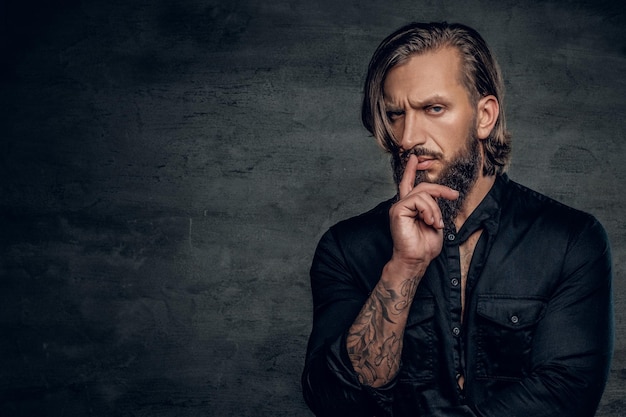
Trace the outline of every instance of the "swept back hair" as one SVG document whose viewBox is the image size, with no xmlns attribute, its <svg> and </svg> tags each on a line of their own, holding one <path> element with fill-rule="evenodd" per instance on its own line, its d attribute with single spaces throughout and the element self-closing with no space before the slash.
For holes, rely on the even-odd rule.
<svg viewBox="0 0 626 417">
<path fill-rule="evenodd" d="M 490 95 L 494 95 L 499 104 L 499 116 L 488 138 L 483 142 L 485 158 L 482 172 L 486 175 L 502 174 L 507 168 L 510 160 L 511 134 L 507 131 L 504 110 L 504 86 L 499 66 L 485 41 L 477 31 L 465 25 L 442 23 L 411 23 L 399 29 L 383 40 L 376 50 L 370 62 L 364 88 L 364 95 L 361 114 L 363 124 L 385 150 L 391 153 L 398 151 L 398 145 L 392 133 L 390 124 L 386 114 L 383 89 L 386 76 L 391 68 L 408 60 L 411 56 L 452 46 L 459 52 L 461 60 L 460 80 L 468 92 L 471 104 L 475 107 L 481 98 Z"/>
</svg>

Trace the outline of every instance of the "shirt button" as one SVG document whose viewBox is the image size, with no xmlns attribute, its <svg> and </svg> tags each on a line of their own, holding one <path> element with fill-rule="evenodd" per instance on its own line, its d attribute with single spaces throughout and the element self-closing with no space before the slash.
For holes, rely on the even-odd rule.
<svg viewBox="0 0 626 417">
<path fill-rule="evenodd" d="M 453 278 L 452 280 L 451 278 L 451 285 L 455 287 L 457 287 L 459 284 L 459 280 L 457 278 Z"/>
<path fill-rule="evenodd" d="M 447 235 L 447 239 L 450 241 L 454 241 L 456 236 L 454 235 L 456 234 L 450 233 Z"/>
<path fill-rule="evenodd" d="M 513 324 L 517 324 L 519 323 L 519 319 L 517 315 L 512 315 L 514 316 L 511 316 L 510 320 Z"/>
<path fill-rule="evenodd" d="M 454 336 L 458 336 L 460 333 L 460 329 L 458 327 L 454 327 L 452 330 L 452 332 Z"/>
</svg>

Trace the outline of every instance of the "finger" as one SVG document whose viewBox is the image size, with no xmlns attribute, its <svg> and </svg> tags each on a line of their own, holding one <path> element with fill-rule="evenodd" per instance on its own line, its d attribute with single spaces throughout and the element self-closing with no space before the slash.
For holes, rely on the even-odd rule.
<svg viewBox="0 0 626 417">
<path fill-rule="evenodd" d="M 443 198 L 449 200 L 455 200 L 460 196 L 458 191 L 446 186 L 432 183 L 422 182 L 412 189 L 409 193 L 415 194 L 423 192 L 429 194 L 433 198 Z"/>
<path fill-rule="evenodd" d="M 399 184 L 399 197 L 403 198 L 410 193 L 414 186 L 418 161 L 416 156 L 412 154 L 409 158 L 406 165 L 402 178 Z"/>
<path fill-rule="evenodd" d="M 418 217 L 425 223 L 431 226 L 437 227 L 440 225 L 442 218 L 441 210 L 435 199 L 427 193 L 422 193 L 415 195 L 415 201 Z"/>
<path fill-rule="evenodd" d="M 404 198 L 398 201 L 392 208 L 394 214 L 400 217 L 409 217 L 413 219 L 418 219 L 431 226 L 437 226 L 442 216 L 438 205 L 435 199 L 428 193 L 424 192 L 414 193 L 412 192 Z"/>
<path fill-rule="evenodd" d="M 457 191 L 445 186 L 429 183 L 422 183 L 414 187 L 412 191 L 402 199 L 399 200 L 397 204 L 401 210 L 400 216 L 412 217 L 420 220 L 426 224 L 435 228 L 440 229 L 444 227 L 443 217 L 439 206 L 437 202 L 437 198 L 443 198 L 451 200 L 457 199 L 460 195 Z"/>
</svg>

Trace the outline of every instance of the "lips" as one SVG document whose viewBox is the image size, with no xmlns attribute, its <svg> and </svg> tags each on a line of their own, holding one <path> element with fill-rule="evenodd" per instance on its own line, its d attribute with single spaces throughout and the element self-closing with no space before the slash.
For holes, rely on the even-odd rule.
<svg viewBox="0 0 626 417">
<path fill-rule="evenodd" d="M 398 155 L 402 165 L 403 171 L 411 155 L 414 155 L 417 159 L 417 164 L 416 171 L 424 171 L 428 170 L 438 161 L 443 159 L 443 154 L 429 150 L 425 148 L 413 148 Z"/>
<path fill-rule="evenodd" d="M 418 156 L 418 164 L 416 169 L 421 171 L 426 170 L 427 170 L 433 165 L 436 160 L 434 158 L 426 156 Z"/>
</svg>

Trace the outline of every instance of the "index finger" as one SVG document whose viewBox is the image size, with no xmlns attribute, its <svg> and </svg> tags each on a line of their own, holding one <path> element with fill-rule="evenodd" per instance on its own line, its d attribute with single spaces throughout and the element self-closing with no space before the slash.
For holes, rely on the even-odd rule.
<svg viewBox="0 0 626 417">
<path fill-rule="evenodd" d="M 412 153 L 408 160 L 401 180 L 398 187 L 400 200 L 405 197 L 415 188 L 415 181 L 417 174 L 418 157 Z M 456 200 L 459 196 L 459 192 L 446 186 L 433 183 L 424 182 L 419 184 L 420 189 L 421 189 L 429 194 L 434 198 L 443 198 L 449 200 Z"/>
<path fill-rule="evenodd" d="M 403 198 L 413 190 L 415 181 L 418 161 L 417 158 L 414 154 L 411 154 L 406 164 L 404 172 L 401 180 L 399 184 L 399 197 Z"/>
</svg>

